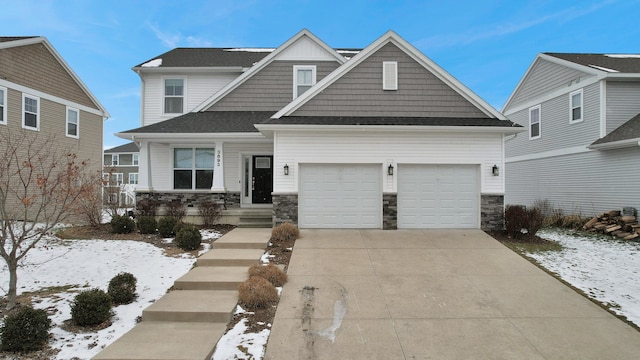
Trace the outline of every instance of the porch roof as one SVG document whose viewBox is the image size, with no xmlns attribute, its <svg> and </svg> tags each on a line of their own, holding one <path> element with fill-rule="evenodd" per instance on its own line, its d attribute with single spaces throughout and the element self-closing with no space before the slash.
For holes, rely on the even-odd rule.
<svg viewBox="0 0 640 360">
<path fill-rule="evenodd" d="M 204 112 L 192 112 L 167 120 L 138 128 L 121 132 L 123 134 L 138 134 L 161 133 L 183 134 L 198 133 L 257 133 L 258 131 L 253 124 L 261 123 L 270 118 L 274 113 L 273 111 L 206 111 Z"/>
</svg>

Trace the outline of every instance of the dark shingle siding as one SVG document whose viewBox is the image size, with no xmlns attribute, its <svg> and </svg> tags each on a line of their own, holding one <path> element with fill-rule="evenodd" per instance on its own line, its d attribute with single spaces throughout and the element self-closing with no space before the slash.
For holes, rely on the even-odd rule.
<svg viewBox="0 0 640 360">
<path fill-rule="evenodd" d="M 624 73 L 640 73 L 640 54 L 626 54 L 627 57 L 623 54 L 608 56 L 604 54 L 593 54 L 571 53 L 544 53 L 547 55 L 551 56 L 585 66 L 595 65 L 604 68 L 613 70 Z"/>
</svg>

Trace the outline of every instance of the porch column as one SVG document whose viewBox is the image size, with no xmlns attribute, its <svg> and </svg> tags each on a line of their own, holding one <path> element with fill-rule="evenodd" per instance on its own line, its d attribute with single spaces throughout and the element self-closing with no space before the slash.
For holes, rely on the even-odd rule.
<svg viewBox="0 0 640 360">
<path fill-rule="evenodd" d="M 136 191 L 150 191 L 153 189 L 152 182 L 152 177 L 150 155 L 150 145 L 148 141 L 143 141 L 139 143 L 140 151 L 138 170 L 139 177 L 138 181 L 138 185 L 136 185 Z"/>
<path fill-rule="evenodd" d="M 213 182 L 211 190 L 214 191 L 222 192 L 226 191 L 224 181 L 224 155 L 223 142 L 221 141 L 215 143 L 215 162 L 214 167 Z"/>
</svg>

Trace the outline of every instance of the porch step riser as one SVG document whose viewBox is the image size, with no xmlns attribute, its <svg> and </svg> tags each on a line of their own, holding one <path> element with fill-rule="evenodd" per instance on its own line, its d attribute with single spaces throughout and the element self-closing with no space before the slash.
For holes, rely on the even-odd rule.
<svg viewBox="0 0 640 360">
<path fill-rule="evenodd" d="M 180 322 L 203 322 L 222 323 L 226 324 L 232 319 L 232 312 L 180 312 L 176 311 L 168 312 L 143 311 L 142 320 L 145 321 L 157 321 Z"/>
<path fill-rule="evenodd" d="M 265 250 L 267 243 L 262 243 L 264 242 L 258 243 L 222 243 L 214 242 L 212 245 L 212 249 L 256 249 Z"/>
<path fill-rule="evenodd" d="M 204 282 L 182 281 L 176 281 L 174 284 L 174 288 L 177 290 L 237 290 L 239 285 L 245 280 L 240 281 L 226 282 Z"/>
<path fill-rule="evenodd" d="M 197 266 L 236 266 L 249 267 L 255 264 L 259 264 L 259 260 L 253 259 L 197 259 Z"/>
<path fill-rule="evenodd" d="M 244 223 L 240 222 L 237 226 L 241 228 L 272 228 L 272 224 L 271 222 L 267 223 Z"/>
</svg>

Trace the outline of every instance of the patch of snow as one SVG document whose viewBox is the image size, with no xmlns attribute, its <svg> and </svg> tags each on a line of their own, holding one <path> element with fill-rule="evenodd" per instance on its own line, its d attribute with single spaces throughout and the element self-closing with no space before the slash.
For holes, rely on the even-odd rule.
<svg viewBox="0 0 640 360">
<path fill-rule="evenodd" d="M 260 262 L 264 264 L 268 264 L 270 261 L 270 259 L 275 257 L 275 255 L 270 255 L 269 252 L 266 252 L 261 256 L 260 261 Z"/>
<path fill-rule="evenodd" d="M 136 323 L 136 318 L 142 314 L 142 310 L 165 294 L 167 289 L 173 285 L 174 280 L 189 271 L 195 260 L 190 254 L 185 258 L 168 257 L 163 254 L 163 250 L 145 242 L 121 240 L 62 240 L 50 237 L 29 252 L 18 271 L 18 293 L 37 291 L 44 288 L 58 286 L 72 286 L 57 293 L 41 297 L 34 297 L 34 307 L 48 310 L 53 323 L 51 347 L 62 350 L 57 355 L 56 359 L 69 359 L 73 358 L 90 359 L 105 347 L 131 329 Z M 114 307 L 113 325 L 94 333 L 73 334 L 59 328 L 63 321 L 70 319 L 70 305 L 76 295 L 81 291 L 96 287 L 106 291 L 110 279 L 122 271 L 132 273 L 137 279 L 137 291 L 138 297 L 134 303 Z M 0 268 L 0 289 L 6 291 L 8 287 L 7 265 L 3 264 Z"/>
<path fill-rule="evenodd" d="M 610 57 L 613 58 L 640 58 L 640 54 L 605 54 L 604 56 Z"/>
<path fill-rule="evenodd" d="M 158 67 L 162 65 L 162 58 L 157 58 L 159 59 L 154 59 L 141 65 L 141 67 Z"/>
<path fill-rule="evenodd" d="M 599 66 L 590 64 L 589 66 L 596 69 L 608 72 L 614 73 L 618 73 L 619 71 L 611 69 L 604 67 Z"/>
<path fill-rule="evenodd" d="M 600 236 L 579 235 L 569 231 L 553 229 L 544 229 L 537 233 L 538 236 L 555 241 L 563 245 L 564 249 L 560 251 L 550 251 L 527 254 L 547 269 L 557 274 L 564 280 L 583 291 L 590 297 L 606 305 L 617 314 L 626 316 L 628 320 L 640 326 L 640 283 L 638 279 L 640 272 L 638 258 L 640 254 L 640 243 L 631 241 L 622 241 Z"/>
<path fill-rule="evenodd" d="M 200 232 L 202 236 L 202 240 L 212 240 L 220 238 L 222 235 L 222 234 L 214 230 L 206 229 L 201 229 Z"/>
<path fill-rule="evenodd" d="M 243 359 L 262 359 L 264 356 L 264 349 L 270 333 L 270 329 L 264 329 L 258 333 L 246 333 L 248 328 L 246 319 L 242 319 L 235 326 L 222 336 L 217 344 L 216 349 L 211 359 L 216 360 Z M 241 351 L 240 348 L 245 349 L 245 351 Z"/>
</svg>

